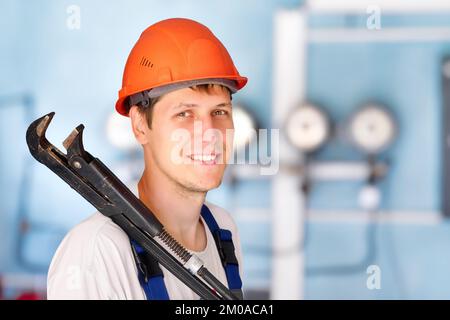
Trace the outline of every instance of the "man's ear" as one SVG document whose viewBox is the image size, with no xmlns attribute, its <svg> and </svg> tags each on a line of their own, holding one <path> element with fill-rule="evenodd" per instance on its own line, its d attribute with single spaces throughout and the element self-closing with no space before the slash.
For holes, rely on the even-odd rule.
<svg viewBox="0 0 450 320">
<path fill-rule="evenodd" d="M 143 145 L 148 143 L 148 139 L 147 134 L 149 130 L 145 115 L 143 114 L 139 111 L 137 106 L 132 106 L 129 111 L 129 115 L 131 120 L 132 129 L 135 136 L 135 137 L 140 144 Z"/>
</svg>

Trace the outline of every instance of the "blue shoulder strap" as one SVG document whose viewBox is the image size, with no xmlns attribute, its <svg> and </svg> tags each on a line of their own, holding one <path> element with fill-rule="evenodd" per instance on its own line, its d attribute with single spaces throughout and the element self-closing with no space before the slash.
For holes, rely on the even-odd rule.
<svg viewBox="0 0 450 320">
<path fill-rule="evenodd" d="M 228 230 L 220 229 L 209 208 L 205 205 L 202 205 L 201 214 L 207 225 L 213 235 L 226 275 L 229 289 L 241 298 L 242 296 L 242 282 L 239 273 L 238 261 L 235 255 L 235 249 L 232 240 L 232 233 Z M 164 281 L 164 277 L 156 259 L 145 251 L 138 243 L 132 240 L 132 246 L 139 272 L 139 280 L 146 294 L 147 300 L 169 300 L 169 298 Z"/>
<path fill-rule="evenodd" d="M 235 255 L 235 249 L 232 240 L 232 234 L 230 230 L 220 229 L 209 208 L 205 205 L 202 206 L 201 214 L 203 218 L 207 224 L 210 230 L 214 237 L 222 263 L 224 267 L 227 279 L 229 289 L 233 291 L 237 292 L 241 291 L 242 286 L 242 282 L 239 273 L 238 261 Z"/>
<path fill-rule="evenodd" d="M 164 281 L 164 276 L 159 266 L 157 260 L 153 256 L 149 254 L 136 242 L 132 239 L 132 249 L 135 255 L 135 259 L 137 264 L 138 270 L 138 275 L 140 283 L 146 295 L 147 300 L 169 300 L 168 293 Z"/>
</svg>

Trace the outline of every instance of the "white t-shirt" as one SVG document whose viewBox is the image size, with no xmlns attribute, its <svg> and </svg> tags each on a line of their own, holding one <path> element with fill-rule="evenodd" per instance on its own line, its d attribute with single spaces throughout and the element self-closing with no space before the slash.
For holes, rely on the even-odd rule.
<svg viewBox="0 0 450 320">
<path fill-rule="evenodd" d="M 65 237 L 59 246 L 53 258 L 49 269 L 47 283 L 47 299 L 132 299 L 141 300 L 146 299 L 145 293 L 139 282 L 137 268 L 129 239 L 126 233 L 108 217 L 97 212 L 71 230 Z M 214 239 L 205 221 L 201 218 L 206 231 L 207 239 L 206 248 L 200 252 L 189 251 L 198 256 L 210 272 L 228 288 L 227 280 Z M 239 238 L 236 226 L 231 216 L 224 209 L 209 203 L 205 203 L 212 213 L 220 228 L 231 230 L 237 259 L 239 263 L 239 271 L 242 279 L 242 258 Z M 170 299 L 199 299 L 199 296 L 161 265 L 167 290 Z"/>
</svg>

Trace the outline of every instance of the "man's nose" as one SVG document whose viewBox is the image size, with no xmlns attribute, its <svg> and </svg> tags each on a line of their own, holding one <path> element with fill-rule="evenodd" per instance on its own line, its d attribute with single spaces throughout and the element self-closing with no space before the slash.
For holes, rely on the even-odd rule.
<svg viewBox="0 0 450 320">
<path fill-rule="evenodd" d="M 203 116 L 201 117 L 197 117 L 197 118 L 194 123 L 194 136 L 199 136 L 203 137 L 204 133 L 212 130 L 209 129 L 214 129 L 214 124 L 211 116 Z"/>
<path fill-rule="evenodd" d="M 197 143 L 201 143 L 203 147 L 204 145 L 214 144 L 220 140 L 219 134 L 219 130 L 215 125 L 212 116 L 206 116 L 197 119 L 194 124 L 194 138 Z"/>
<path fill-rule="evenodd" d="M 206 130 L 214 128 L 214 124 L 212 116 L 208 114 L 209 115 L 203 115 L 200 119 L 200 120 L 202 124 L 202 131 L 205 132 Z"/>
</svg>

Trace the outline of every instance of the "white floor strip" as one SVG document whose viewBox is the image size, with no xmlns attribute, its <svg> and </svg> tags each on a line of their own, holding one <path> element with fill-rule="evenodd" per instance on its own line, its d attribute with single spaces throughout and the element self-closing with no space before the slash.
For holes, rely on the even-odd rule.
<svg viewBox="0 0 450 320">
<path fill-rule="evenodd" d="M 382 211 L 377 214 L 377 219 L 379 223 L 396 224 L 427 225 L 436 225 L 445 221 L 440 212 L 428 211 Z M 370 222 L 370 216 L 367 212 L 361 211 L 327 211 L 311 210 L 307 216 L 307 220 L 311 222 L 326 223 L 366 223 Z M 271 214 L 269 209 L 250 209 L 242 208 L 234 211 L 233 214 L 234 218 L 239 222 L 246 223 L 251 222 L 266 223 L 270 223 L 271 219 Z"/>
</svg>

